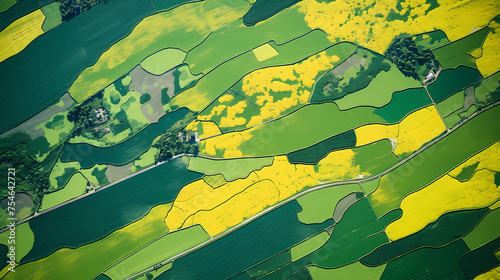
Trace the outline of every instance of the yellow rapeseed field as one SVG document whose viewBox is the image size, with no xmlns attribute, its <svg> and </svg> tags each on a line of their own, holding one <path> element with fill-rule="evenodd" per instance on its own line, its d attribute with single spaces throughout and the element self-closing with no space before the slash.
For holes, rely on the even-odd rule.
<svg viewBox="0 0 500 280">
<path fill-rule="evenodd" d="M 214 189 L 202 180 L 198 180 L 186 186 L 181 190 L 165 220 L 170 230 L 195 224 L 201 224 L 210 235 L 214 236 L 252 216 L 266 208 L 293 195 L 307 187 L 311 187 L 323 182 L 351 179 L 360 174 L 359 166 L 354 165 L 355 154 L 351 149 L 332 152 L 319 162 L 316 169 L 312 165 L 290 164 L 285 156 L 276 156 L 272 165 L 251 173 L 247 178 L 236 180 Z"/>
<path fill-rule="evenodd" d="M 0 62 L 1 62 L 23 50 L 30 43 L 36 38 L 44 33 L 42 27 L 45 17 L 41 10 L 39 9 L 16 20 L 0 32 Z"/>
<path fill-rule="evenodd" d="M 227 106 L 223 104 L 214 107 L 209 114 L 202 115 L 198 118 L 205 120 L 211 120 L 214 116 L 218 116 L 225 112 L 219 124 L 220 127 L 231 127 L 244 125 L 250 127 L 278 117 L 286 110 L 294 106 L 307 103 L 311 94 L 315 79 L 319 72 L 333 68 L 334 64 L 339 61 L 339 57 L 335 55 L 329 57 L 325 52 L 321 52 L 303 61 L 293 65 L 270 67 L 253 71 L 244 77 L 242 89 L 246 96 L 258 99 L 256 103 L 260 108 L 260 114 L 252 116 L 249 120 L 237 115 L 243 113 L 248 104 L 243 100 L 232 106 Z M 218 100 L 219 104 L 233 99 L 232 95 L 223 95 Z"/>
<path fill-rule="evenodd" d="M 279 117 L 283 111 L 299 104 L 306 104 L 311 94 L 315 79 L 319 72 L 331 69 L 335 63 L 339 61 L 339 57 L 335 55 L 329 57 L 325 52 L 321 52 L 303 61 L 293 65 L 267 68 L 258 70 L 246 75 L 243 79 L 243 90 L 246 95 L 251 96 L 255 95 L 257 99 L 257 103 L 260 107 L 260 114 L 252 117 L 246 125 L 248 127 L 261 123 L 267 120 Z M 290 97 L 280 98 L 280 95 L 286 94 L 292 92 Z"/>
<path fill-rule="evenodd" d="M 480 58 L 476 60 L 476 64 L 482 75 L 486 77 L 494 73 L 499 70 L 500 66 L 500 23 L 496 21 L 492 21 L 489 26 L 492 30 L 488 35 L 483 45 L 482 49 L 482 53 Z"/>
<path fill-rule="evenodd" d="M 500 143 L 497 142 L 489 147 L 483 151 L 473 156 L 449 172 L 450 176 L 456 177 L 462 172 L 464 168 L 475 164 L 479 162 L 478 167 L 477 165 L 476 170 L 486 169 L 493 170 L 500 170 L 500 161 L 498 161 L 498 157 L 500 154 Z"/>
<path fill-rule="evenodd" d="M 409 195 L 402 200 L 401 207 L 403 214 L 401 218 L 390 224 L 386 229 L 387 236 L 392 240 L 397 240 L 423 229 L 428 224 L 435 221 L 442 215 L 449 212 L 465 209 L 471 209 L 485 207 L 492 204 L 500 198 L 500 190 L 495 183 L 495 173 L 500 171 L 500 164 L 497 162 L 500 155 L 500 143 L 496 143 L 459 166 L 446 175 L 437 180 L 426 187 L 416 192 Z M 466 167 L 479 161 L 481 162 L 476 170 L 478 170 L 470 180 L 462 182 L 452 176 L 458 174 Z"/>
<path fill-rule="evenodd" d="M 357 140 L 357 146 L 360 146 L 375 142 L 384 138 L 391 139 L 396 142 L 396 146 L 393 152 L 398 156 L 406 153 L 410 153 L 417 150 L 425 143 L 436 137 L 441 133 L 446 130 L 446 128 L 439 115 L 434 105 L 430 105 L 413 113 L 404 118 L 399 124 L 390 125 L 374 124 L 365 125 L 355 129 Z"/>
<path fill-rule="evenodd" d="M 253 137 L 247 130 L 242 132 L 236 132 L 223 134 L 216 137 L 210 138 L 200 142 L 200 153 L 209 156 L 215 156 L 217 151 L 224 151 L 223 158 L 229 158 L 242 157 L 243 155 L 241 151 L 237 148 L 245 141 L 247 141 Z"/>
<path fill-rule="evenodd" d="M 491 270 L 479 275 L 478 276 L 473 279 L 475 280 L 495 280 L 500 279 L 500 267 L 496 267 Z M 498 254 L 498 252 L 496 253 Z M 498 255 L 497 256 L 498 259 Z"/>
<path fill-rule="evenodd" d="M 198 132 L 199 136 L 199 138 L 206 138 L 212 136 L 221 134 L 221 132 L 218 126 L 214 122 L 208 121 L 201 121 L 195 120 L 193 121 L 187 125 L 186 130 L 189 131 L 194 131 Z"/>
<path fill-rule="evenodd" d="M 412 0 L 400 2 L 402 9 L 398 10 L 397 5 L 398 1 L 386 0 L 379 1 L 373 0 L 350 0 L 326 2 L 313 0 L 306 0 L 296 4 L 300 7 L 299 11 L 305 15 L 305 20 L 311 28 L 320 28 L 329 34 L 330 41 L 337 42 L 346 40 L 356 42 L 363 46 L 380 53 L 384 52 L 395 36 L 406 34 L 417 34 L 439 29 L 445 32 L 450 40 L 453 41 L 468 35 L 472 29 L 487 26 L 490 20 L 497 16 L 500 9 L 500 2 L 496 0 L 477 1 L 467 0 L 445 0 L 439 1 L 439 6 L 427 12 L 431 5 L 424 0 Z M 392 12 L 409 17 L 405 20 L 387 20 L 388 15 Z"/>
</svg>

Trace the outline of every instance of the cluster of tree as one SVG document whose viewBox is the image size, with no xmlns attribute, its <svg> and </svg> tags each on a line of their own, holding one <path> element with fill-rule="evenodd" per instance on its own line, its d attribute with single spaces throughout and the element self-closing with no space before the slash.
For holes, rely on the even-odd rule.
<svg viewBox="0 0 500 280">
<path fill-rule="evenodd" d="M 180 139 L 177 132 L 172 134 L 168 132 L 162 136 L 161 140 L 154 144 L 152 147 L 158 148 L 160 151 L 157 160 L 159 162 L 167 160 L 178 154 L 192 154 L 196 156 L 199 151 L 199 144 L 194 141 L 184 141 Z M 181 131 L 184 135 L 185 130 Z"/>
<path fill-rule="evenodd" d="M 71 132 L 69 137 L 71 138 L 81 134 L 83 132 L 95 126 L 95 121 L 97 121 L 94 110 L 100 108 L 104 109 L 102 101 L 103 92 L 101 91 L 88 99 L 83 103 L 77 105 L 70 109 L 67 116 L 68 121 L 73 122 L 75 125 Z M 95 129 L 92 131 L 101 131 Z"/>
<path fill-rule="evenodd" d="M 417 80 L 420 80 L 427 75 L 430 70 L 433 69 L 437 70 L 440 66 L 431 50 L 425 48 L 419 49 L 413 40 L 409 37 L 401 37 L 393 41 L 384 54 L 388 60 L 394 63 L 403 74 L 408 77 L 412 77 Z"/>
<path fill-rule="evenodd" d="M 70 20 L 81 13 L 92 8 L 92 6 L 93 6 L 103 1 L 101 0 L 60 0 L 60 9 L 62 17 L 62 21 L 65 22 Z"/>
<path fill-rule="evenodd" d="M 16 193 L 24 192 L 28 194 L 32 197 L 35 204 L 40 203 L 44 193 L 49 187 L 49 182 L 48 178 L 52 167 L 57 159 L 60 149 L 56 148 L 41 162 L 37 161 L 30 152 L 30 147 L 33 143 L 30 136 L 23 132 L 18 132 L 0 139 L 0 169 L 3 174 L 7 175 L 8 168 L 15 168 L 15 177 Z M 0 195 L 4 197 L 8 196 L 8 188 L 1 188 Z M 5 181 L 5 186 L 8 186 Z"/>
<path fill-rule="evenodd" d="M 389 71 L 391 67 L 389 63 L 385 62 L 383 56 L 375 55 L 368 64 L 367 68 L 361 65 L 359 70 L 353 78 L 352 76 L 344 86 L 340 86 L 339 83 L 345 79 L 341 76 L 335 76 L 331 71 L 324 75 L 317 83 L 315 87 L 315 94 L 313 95 L 312 102 L 328 100 L 336 100 L 341 98 L 348 94 L 352 93 L 364 88 L 382 71 Z"/>
</svg>

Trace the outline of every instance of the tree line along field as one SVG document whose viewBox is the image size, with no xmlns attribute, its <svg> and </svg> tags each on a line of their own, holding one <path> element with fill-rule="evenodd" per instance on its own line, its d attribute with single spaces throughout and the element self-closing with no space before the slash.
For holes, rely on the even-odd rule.
<svg viewBox="0 0 500 280">
<path fill-rule="evenodd" d="M 499 4 L 495 1 L 479 1 L 399 2 L 367 0 L 359 3 L 331 1 L 218 0 L 192 1 L 20 1 L 0 4 L 0 40 L 6 42 L 0 52 L 3 124 L 0 128 L 0 171 L 16 167 L 16 195 L 17 238 L 16 273 L 9 272 L 7 264 L 8 241 L 7 212 L 1 214 L 0 257 L 4 262 L 0 275 L 3 279 L 326 279 L 340 278 L 373 279 L 443 278 L 470 279 L 496 278 L 500 272 L 499 199 L 499 130 L 498 17 Z M 3 188 L 0 208 L 8 210 L 7 188 Z"/>
</svg>

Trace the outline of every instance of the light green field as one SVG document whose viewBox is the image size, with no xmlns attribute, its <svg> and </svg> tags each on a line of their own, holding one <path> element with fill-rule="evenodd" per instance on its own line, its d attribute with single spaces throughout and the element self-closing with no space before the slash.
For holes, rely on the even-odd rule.
<svg viewBox="0 0 500 280">
<path fill-rule="evenodd" d="M 368 106 L 381 107 L 387 104 L 391 101 L 393 92 L 403 90 L 409 88 L 421 87 L 420 82 L 410 77 L 406 77 L 392 64 L 391 68 L 388 72 L 382 71 L 374 78 L 366 88 L 347 95 L 340 99 L 334 102 L 339 106 L 340 110 L 344 110 L 358 106 Z"/>
<path fill-rule="evenodd" d="M 297 216 L 300 222 L 308 224 L 312 224 L 321 223 L 328 219 L 333 218 L 334 211 L 337 204 L 340 200 L 349 194 L 361 190 L 358 184 L 349 184 L 347 185 L 335 186 L 314 191 L 298 198 L 297 200 L 302 207 L 302 211 L 298 212 Z"/>
<path fill-rule="evenodd" d="M 139 251 L 118 264 L 105 273 L 113 280 L 119 280 L 124 279 L 136 273 L 148 268 L 196 245 L 211 238 L 203 229 L 199 224 L 194 226 L 170 233 Z"/>
<path fill-rule="evenodd" d="M 127 75 L 123 78 L 122 78 L 121 82 L 123 86 L 127 86 L 130 85 L 130 84 L 132 80 L 131 76 L 129 75 Z"/>
<path fill-rule="evenodd" d="M 105 147 L 109 146 L 113 144 L 119 143 L 123 141 L 130 136 L 131 132 L 130 128 L 125 130 L 117 134 L 109 133 L 105 134 L 102 138 L 98 139 L 91 138 L 86 135 L 82 135 L 69 139 L 68 143 L 87 143 L 94 146 L 99 147 Z"/>
<path fill-rule="evenodd" d="M 453 127 L 460 122 L 461 118 L 457 115 L 459 114 L 450 114 L 450 115 L 444 118 L 444 120 L 448 128 L 452 128 Z"/>
<path fill-rule="evenodd" d="M 67 116 L 68 111 L 56 114 L 46 122 L 38 125 L 35 129 L 41 129 L 44 131 L 44 135 L 49 143 L 50 147 L 54 147 L 59 144 L 65 141 L 74 126 L 74 123 L 68 121 Z"/>
<path fill-rule="evenodd" d="M 466 110 L 468 111 L 462 112 L 460 112 L 459 115 L 461 119 L 467 118 L 468 117 L 474 113 L 477 109 L 475 105 L 473 105 L 469 107 L 470 108 Z"/>
<path fill-rule="evenodd" d="M 373 180 L 367 182 L 361 183 L 362 188 L 365 193 L 367 196 L 376 190 L 379 184 L 380 178 L 381 177 L 378 177 Z"/>
<path fill-rule="evenodd" d="M 68 171 L 73 170 L 75 172 L 80 169 L 80 165 L 79 163 L 75 161 L 71 162 L 61 162 L 59 159 L 54 166 L 49 176 L 49 178 L 50 186 L 48 191 L 52 192 L 60 189 L 64 187 L 64 185 L 69 178 L 73 175 L 73 173 L 69 174 L 67 174 L 65 169 L 68 169 Z M 57 178 L 63 176 L 65 177 L 60 179 L 61 182 L 58 183 Z"/>
<path fill-rule="evenodd" d="M 135 172 L 141 169 L 149 166 L 154 164 L 155 162 L 156 155 L 157 155 L 159 151 L 157 148 L 151 147 L 148 150 L 133 162 L 134 165 L 131 168 L 131 172 Z M 158 139 L 160 138 L 159 136 Z"/>
<path fill-rule="evenodd" d="M 442 117 L 449 115 L 463 106 L 464 102 L 464 95 L 463 91 L 461 91 L 456 93 L 442 101 L 437 104 L 437 107 Z"/>
<path fill-rule="evenodd" d="M 185 52 L 179 49 L 172 49 L 168 48 L 157 52 L 149 56 L 143 60 L 140 64 L 142 68 L 150 73 L 157 75 L 161 75 L 162 74 L 183 62 L 186 56 Z"/>
<path fill-rule="evenodd" d="M 76 280 L 92 279 L 97 276 L 108 267 L 141 247 L 169 231 L 164 222 L 165 213 L 171 208 L 171 204 L 163 204 L 154 207 L 145 217 L 123 228 L 112 233 L 104 238 L 89 244 L 84 245 L 74 249 L 64 248 L 57 251 L 45 258 L 16 267 L 16 272 L 8 274 L 4 279 L 38 279 L 65 280 L 69 279 Z"/>
<path fill-rule="evenodd" d="M 42 29 L 46 32 L 51 29 L 62 23 L 62 17 L 61 12 L 59 7 L 61 3 L 56 1 L 41 8 L 41 10 L 45 16 L 46 18 L 42 26 Z"/>
<path fill-rule="evenodd" d="M 367 107 L 359 107 L 344 111 L 340 111 L 334 103 L 324 103 L 305 106 L 292 114 L 278 120 L 258 126 L 242 132 L 252 135 L 250 139 L 242 143 L 238 147 L 243 155 L 262 156 L 284 154 L 304 148 L 323 140 L 329 137 L 368 123 L 387 123 L 381 116 L 373 114 L 373 108 Z"/>
<path fill-rule="evenodd" d="M 434 55 L 441 65 L 443 69 L 452 69 L 456 68 L 461 65 L 466 66 L 473 68 L 476 68 L 475 62 L 473 57 L 468 54 L 475 49 L 476 49 L 481 47 L 486 37 L 491 30 L 488 28 L 483 28 L 461 39 L 442 46 L 433 50 Z"/>
<path fill-rule="evenodd" d="M 187 65 L 183 65 L 176 69 L 180 72 L 179 79 L 179 86 L 182 90 L 183 89 L 195 81 L 201 78 L 202 74 L 193 75 L 191 72 L 190 67 Z"/>
<path fill-rule="evenodd" d="M 125 96 L 128 98 L 122 98 L 120 102 L 120 107 L 126 114 L 127 121 L 135 134 L 150 123 L 148 119 L 145 117 L 140 108 L 141 108 L 140 99 L 141 93 L 135 91 L 131 91 Z"/>
<path fill-rule="evenodd" d="M 43 198 L 41 206 L 39 212 L 67 201 L 80 195 L 84 194 L 87 185 L 87 181 L 81 173 L 75 173 L 71 178 L 63 189 L 57 191 L 52 193 L 45 194 Z"/>
<path fill-rule="evenodd" d="M 0 2 L 0 13 L 2 13 L 6 11 L 11 7 L 17 3 L 17 1 L 13 0 L 3 0 L 1 1 Z"/>
<path fill-rule="evenodd" d="M 227 182 L 222 174 L 219 174 L 215 175 L 208 175 L 210 176 L 205 175 L 203 178 L 204 181 L 212 187 L 215 188 L 219 187 L 227 183 Z"/>
<path fill-rule="evenodd" d="M 439 60 L 439 62 L 441 65 L 443 70 L 450 69 L 454 69 L 460 66 L 466 66 L 472 68 L 477 68 L 473 57 L 468 54 L 461 54 L 456 56 Z"/>
<path fill-rule="evenodd" d="M 377 216 L 380 217 L 390 211 L 399 207 L 402 199 L 409 193 L 413 192 L 425 186 L 449 171 L 472 155 L 477 153 L 494 142 L 500 140 L 500 133 L 498 120 L 500 117 L 500 107 L 496 106 L 482 113 L 471 119 L 456 130 L 424 151 L 382 177 L 379 186 L 375 192 L 368 196 L 370 202 Z"/>
<path fill-rule="evenodd" d="M 419 46 L 430 49 L 437 48 L 450 42 L 448 40 L 446 35 L 443 31 L 439 30 L 434 30 L 436 31 L 427 32 L 413 37 L 413 39 L 417 46 Z M 424 38 L 424 36 L 426 37 L 428 38 Z"/>
<path fill-rule="evenodd" d="M 210 175 L 222 174 L 226 181 L 232 181 L 241 178 L 246 178 L 252 171 L 259 170 L 264 166 L 272 165 L 273 157 L 253 158 L 230 159 L 220 160 L 215 160 L 198 157 L 191 157 L 189 161 L 188 170 L 194 171 Z"/>
<path fill-rule="evenodd" d="M 125 117 L 131 128 L 128 128 L 116 134 L 111 131 L 98 139 L 94 137 L 89 133 L 84 133 L 68 140 L 71 143 L 87 143 L 99 147 L 104 147 L 116 144 L 121 142 L 128 138 L 142 129 L 150 123 L 148 119 L 145 117 L 140 108 L 141 107 L 140 100 L 141 93 L 134 91 L 130 91 L 122 97 L 116 89 L 114 84 L 112 84 L 104 89 L 103 98 L 103 105 L 109 113 L 110 122 L 117 124 L 121 122 L 115 118 L 121 111 L 125 112 Z M 122 79 L 122 83 L 130 83 L 130 75 Z M 118 102 L 113 103 L 113 99 Z"/>
<path fill-rule="evenodd" d="M 34 243 L 34 235 L 32 231 L 29 226 L 28 222 L 23 223 L 23 224 L 16 226 L 15 230 L 16 234 L 15 236 L 17 241 L 14 246 L 15 246 L 16 258 L 16 262 L 19 263 L 22 258 L 28 254 L 32 247 Z M 5 244 L 8 248 L 14 244 L 8 244 L 8 238 L 10 234 L 10 229 L 0 234 L 0 244 Z"/>
<path fill-rule="evenodd" d="M 322 232 L 310 238 L 303 242 L 296 245 L 291 248 L 290 249 L 291 256 L 291 260 L 294 261 L 314 251 L 323 245 L 330 237 L 330 235 L 325 231 Z"/>
<path fill-rule="evenodd" d="M 450 114 L 444 118 L 445 123 L 447 124 L 448 128 L 450 128 L 454 126 L 460 122 L 461 120 L 466 118 L 476 112 L 477 108 L 475 105 L 471 105 L 466 111 L 463 111 L 463 109 L 458 110 Z"/>
<path fill-rule="evenodd" d="M 186 58 L 186 62 L 191 65 L 193 73 L 205 73 L 224 61 L 230 58 L 261 45 L 271 40 L 273 40 L 279 44 L 294 38 L 311 30 L 304 21 L 303 16 L 298 10 L 298 7 L 284 10 L 265 21 L 251 27 L 244 26 L 241 19 L 233 22 L 221 29 L 212 33 L 204 42 L 189 52 Z"/>
<path fill-rule="evenodd" d="M 98 177 L 94 174 L 98 173 L 99 174 L 105 174 L 105 171 L 107 167 L 108 166 L 104 165 L 97 164 L 93 167 L 88 169 L 81 169 L 80 171 L 91 183 L 93 185 L 98 188 L 103 186 L 109 183 L 106 176 L 105 175 Z"/>
<path fill-rule="evenodd" d="M 489 242 L 494 240 L 500 236 L 500 207 L 487 214 L 481 222 L 469 233 L 463 237 L 463 239 L 467 245 L 470 250 L 474 250 Z"/>
<path fill-rule="evenodd" d="M 387 264 L 385 264 L 375 267 L 369 267 L 364 265 L 358 262 L 352 264 L 338 268 L 334 269 L 326 269 L 315 266 L 308 266 L 308 269 L 313 279 L 314 280 L 320 280 L 343 279 L 380 279 L 384 271 Z"/>
<path fill-rule="evenodd" d="M 486 106 L 488 104 L 492 101 L 496 100 L 495 99 L 492 95 L 493 92 L 498 88 L 500 79 L 500 72 L 498 72 L 482 80 L 476 88 L 475 86 L 475 97 L 478 105 Z"/>
</svg>

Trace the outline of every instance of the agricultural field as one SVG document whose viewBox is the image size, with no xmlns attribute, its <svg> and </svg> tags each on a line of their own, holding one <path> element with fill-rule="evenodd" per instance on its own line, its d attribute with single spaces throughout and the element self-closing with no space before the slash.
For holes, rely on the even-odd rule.
<svg viewBox="0 0 500 280">
<path fill-rule="evenodd" d="M 347 1 L 317 0 L 191 0 L 52 1 L 0 0 L 0 172 L 3 176 L 0 199 L 0 279 L 83 280 L 186 280 L 475 279 L 500 279 L 500 47 L 500 4 L 499 0 Z"/>
</svg>

